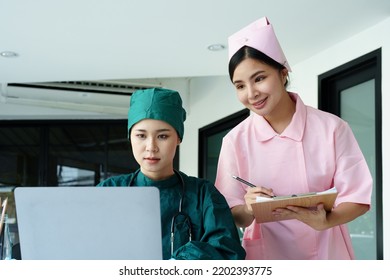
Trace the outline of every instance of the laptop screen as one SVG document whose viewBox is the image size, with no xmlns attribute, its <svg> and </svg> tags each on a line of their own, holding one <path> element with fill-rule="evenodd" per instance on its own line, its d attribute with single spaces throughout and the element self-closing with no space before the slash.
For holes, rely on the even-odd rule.
<svg viewBox="0 0 390 280">
<path fill-rule="evenodd" d="M 15 191 L 15 203 L 21 253 L 21 259 L 44 260 L 132 260 L 162 259 L 162 250 L 159 190 L 154 187 L 17 187 Z"/>
</svg>

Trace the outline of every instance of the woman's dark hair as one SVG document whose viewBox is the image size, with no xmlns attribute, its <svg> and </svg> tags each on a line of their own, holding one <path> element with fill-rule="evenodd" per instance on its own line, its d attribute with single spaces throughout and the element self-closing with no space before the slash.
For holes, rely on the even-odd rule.
<svg viewBox="0 0 390 280">
<path fill-rule="evenodd" d="M 244 46 L 238 50 L 232 57 L 229 62 L 228 68 L 229 72 L 230 79 L 232 82 L 234 72 L 236 68 L 243 60 L 247 58 L 251 58 L 262 62 L 278 70 L 281 70 L 285 68 L 285 67 L 268 56 L 261 52 L 251 47 L 247 46 Z M 286 80 L 285 87 L 287 86 L 288 82 L 288 80 Z"/>
</svg>

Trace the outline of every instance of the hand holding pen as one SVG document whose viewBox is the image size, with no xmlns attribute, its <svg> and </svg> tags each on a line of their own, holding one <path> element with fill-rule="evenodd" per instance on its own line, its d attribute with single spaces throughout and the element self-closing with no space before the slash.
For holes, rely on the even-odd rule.
<svg viewBox="0 0 390 280">
<path fill-rule="evenodd" d="M 250 224 L 253 220 L 254 219 L 252 206 L 251 205 L 256 202 L 256 200 L 258 196 L 269 197 L 274 197 L 274 195 L 272 189 L 268 189 L 264 187 L 259 186 L 259 187 L 237 176 L 232 175 L 233 178 L 238 181 L 250 187 L 250 188 L 247 189 L 247 193 L 244 195 L 245 205 L 241 205 L 240 207 L 236 209 L 243 209 L 243 213 L 247 214 L 241 217 L 247 217 L 246 220 L 245 224 Z"/>
<path fill-rule="evenodd" d="M 258 188 L 254 191 L 252 191 L 252 193 L 256 193 L 261 196 L 270 197 L 275 197 L 274 193 L 273 193 L 272 189 L 268 189 L 264 187 L 258 187 L 255 185 L 237 176 L 233 175 L 232 176 L 233 178 L 241 182 L 252 188 Z"/>
</svg>

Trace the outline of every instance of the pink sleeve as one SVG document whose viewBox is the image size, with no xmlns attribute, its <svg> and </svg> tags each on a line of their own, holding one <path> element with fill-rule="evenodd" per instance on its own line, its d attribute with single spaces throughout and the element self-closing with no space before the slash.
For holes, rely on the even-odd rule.
<svg viewBox="0 0 390 280">
<path fill-rule="evenodd" d="M 371 174 L 365 159 L 355 138 L 351 129 L 347 123 L 343 122 L 335 132 L 335 140 L 336 162 L 337 162 L 335 175 L 334 176 L 334 185 L 337 189 L 339 193 L 336 203 L 336 205 L 344 202 L 352 202 L 370 205 L 371 203 L 372 185 L 373 183 Z"/>
<path fill-rule="evenodd" d="M 238 175 L 238 158 L 236 155 L 236 148 L 234 144 L 230 141 L 230 138 L 224 137 L 222 142 L 221 151 L 220 151 L 215 184 L 217 188 L 225 197 L 230 207 L 231 208 L 237 205 L 241 205 L 245 204 L 244 195 L 246 194 L 246 190 L 241 183 L 232 178 L 232 175 Z"/>
</svg>

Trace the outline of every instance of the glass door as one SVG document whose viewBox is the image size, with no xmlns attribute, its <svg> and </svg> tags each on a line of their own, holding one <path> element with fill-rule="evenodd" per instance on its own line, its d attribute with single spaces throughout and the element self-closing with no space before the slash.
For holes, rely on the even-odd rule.
<svg viewBox="0 0 390 280">
<path fill-rule="evenodd" d="M 381 50 L 379 49 L 319 76 L 319 109 L 330 112 L 339 116 L 343 119 L 348 122 L 356 138 L 368 164 L 373 180 L 373 188 L 371 206 L 370 211 L 348 224 L 349 229 L 355 251 L 356 259 L 383 259 L 382 180 L 381 115 Z"/>
<path fill-rule="evenodd" d="M 376 186 L 376 177 L 375 170 L 376 170 L 375 151 L 375 79 L 370 80 L 341 91 L 340 94 L 340 116 L 348 122 L 359 143 L 359 145 L 366 159 L 373 178 L 373 185 Z M 360 259 L 376 259 L 376 208 L 376 190 L 374 186 L 373 190 L 371 211 L 351 222 L 348 225 L 356 256 Z"/>
</svg>

